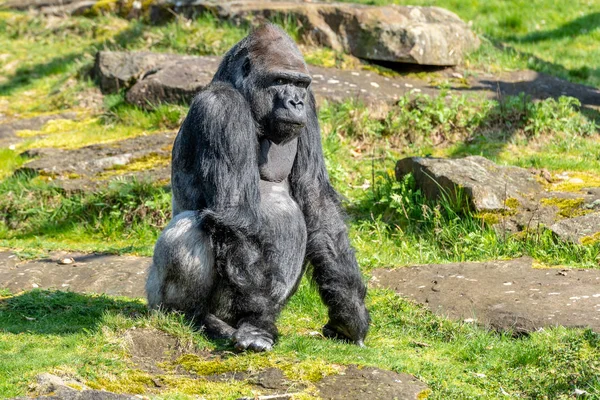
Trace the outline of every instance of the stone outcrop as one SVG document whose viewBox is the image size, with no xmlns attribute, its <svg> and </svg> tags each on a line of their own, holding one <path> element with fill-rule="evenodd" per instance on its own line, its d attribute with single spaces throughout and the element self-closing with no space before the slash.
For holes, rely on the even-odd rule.
<svg viewBox="0 0 600 400">
<path fill-rule="evenodd" d="M 222 58 L 214 56 L 192 56 L 145 52 L 120 52 L 102 51 L 97 54 L 94 72 L 97 81 L 103 93 L 113 93 L 121 89 L 127 89 L 127 100 L 142 107 L 150 107 L 155 104 L 172 101 L 188 103 L 196 92 L 205 87 L 211 80 Z M 369 70 L 346 70 L 309 66 L 313 79 L 311 86 L 318 103 L 325 101 L 341 101 L 349 99 L 356 99 L 376 108 L 394 103 L 401 97 L 408 94 L 424 94 L 435 96 L 439 94 L 439 90 L 427 80 L 422 80 L 412 76 L 385 77 Z M 564 94 L 578 98 L 584 107 L 600 109 L 600 91 L 594 88 L 572 83 L 531 71 L 516 71 L 502 74 L 494 78 L 484 73 L 477 76 L 462 77 L 456 70 L 450 69 L 436 72 L 454 89 L 458 92 L 467 84 L 470 89 L 463 93 L 470 96 L 494 98 L 499 95 L 515 95 L 524 92 L 536 99 L 560 96 Z"/>
<path fill-rule="evenodd" d="M 582 192 L 564 192 L 548 190 L 548 186 L 541 183 L 544 179 L 537 170 L 527 170 L 519 167 L 501 166 L 483 157 L 477 156 L 470 156 L 456 159 L 411 157 L 397 161 L 395 172 L 398 180 L 411 173 L 417 185 L 423 192 L 425 196 L 433 200 L 445 198 L 454 202 L 456 206 L 473 211 L 503 232 L 513 232 L 541 227 L 550 227 L 557 232 L 559 237 L 571 239 L 576 236 L 580 238 L 592 235 L 600 230 L 597 217 L 587 216 L 576 219 L 561 221 L 562 219 L 591 213 L 600 207 L 600 192 L 593 190 Z"/>
<path fill-rule="evenodd" d="M 527 333 L 541 328 L 559 325 L 571 327 L 588 327 L 600 333 L 600 270 L 588 270 L 534 269 L 530 257 L 509 261 L 493 261 L 481 263 L 457 263 L 433 265 L 419 265 L 391 270 L 379 269 L 373 272 L 372 282 L 375 286 L 389 288 L 427 307 L 437 314 L 468 322 L 474 322 L 500 330 L 511 330 L 517 333 Z"/>
<path fill-rule="evenodd" d="M 305 41 L 343 51 L 363 59 L 429 65 L 447 66 L 459 64 L 466 53 L 479 47 L 479 40 L 466 23 L 453 13 L 438 7 L 390 6 L 372 6 L 343 3 L 318 3 L 295 1 L 238 1 L 220 2 L 212 0 L 197 0 L 195 1 L 170 1 L 158 2 L 151 7 L 151 19 L 155 22 L 160 22 L 177 14 L 181 14 L 190 17 L 200 13 L 209 12 L 224 20 L 240 22 L 248 20 L 257 21 L 278 19 L 291 19 L 298 22 L 301 27 L 300 32 Z"/>
</svg>

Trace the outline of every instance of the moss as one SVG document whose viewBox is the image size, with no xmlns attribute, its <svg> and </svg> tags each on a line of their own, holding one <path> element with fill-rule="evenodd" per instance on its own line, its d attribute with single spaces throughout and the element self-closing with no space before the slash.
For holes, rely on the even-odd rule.
<svg viewBox="0 0 600 400">
<path fill-rule="evenodd" d="M 581 238 L 581 240 L 580 240 L 582 245 L 593 245 L 599 243 L 600 243 L 600 232 L 596 232 L 595 234 Z"/>
<path fill-rule="evenodd" d="M 546 206 L 553 206 L 557 207 L 559 211 L 558 213 L 561 217 L 566 218 L 571 218 L 587 214 L 592 211 L 580 207 L 585 203 L 583 198 L 570 199 L 558 198 L 546 198 L 541 200 L 541 205 Z"/>
<path fill-rule="evenodd" d="M 356 58 L 350 55 L 335 51 L 329 48 L 313 47 L 302 47 L 302 51 L 304 55 L 305 59 L 308 64 L 329 68 L 350 69 L 359 69 L 361 65 L 360 61 Z"/>
<path fill-rule="evenodd" d="M 182 395 L 187 395 L 194 399 L 200 397 L 208 399 L 218 399 L 231 398 L 250 397 L 254 398 L 255 394 L 252 387 L 246 382 L 232 380 L 225 382 L 212 382 L 201 379 L 197 379 L 174 376 L 160 376 L 161 385 L 165 385 L 161 394 L 166 395 L 171 394 Z"/>
<path fill-rule="evenodd" d="M 123 17 L 127 17 L 130 13 L 132 11 L 134 0 L 98 0 L 96 4 L 86 11 L 85 16 L 96 16 L 106 14 L 111 14 L 115 13 Z M 144 0 L 141 2 L 142 8 L 142 13 L 146 12 L 154 2 L 154 0 Z"/>
<path fill-rule="evenodd" d="M 154 152 L 139 158 L 135 159 L 124 165 L 115 165 L 106 169 L 105 171 L 100 174 L 100 177 L 110 177 L 127 172 L 145 171 L 155 169 L 162 167 L 168 166 L 170 162 L 170 155 L 158 154 Z"/>
<path fill-rule="evenodd" d="M 19 151 L 35 148 L 51 147 L 67 149 L 75 149 L 92 144 L 97 144 L 108 143 L 128 138 L 139 136 L 148 132 L 138 127 L 117 125 L 117 126 L 106 125 L 98 118 L 88 118 L 77 121 L 71 120 L 54 120 L 49 122 L 39 131 L 24 130 L 16 132 L 18 136 L 26 139 L 30 139 L 17 146 Z"/>
<path fill-rule="evenodd" d="M 577 173 L 568 172 L 569 179 L 561 182 L 554 183 L 549 185 L 549 189 L 554 191 L 573 192 L 578 192 L 585 188 L 594 187 L 600 187 L 600 176 L 595 175 L 583 172 L 575 172 Z"/>
<path fill-rule="evenodd" d="M 86 382 L 86 385 L 93 389 L 105 390 L 117 393 L 142 394 L 147 393 L 148 388 L 155 387 L 153 379 L 148 373 L 138 370 L 130 369 L 125 372 L 117 376 L 109 376 L 99 377 L 92 381 Z"/>
<path fill-rule="evenodd" d="M 485 223 L 489 225 L 494 225 L 499 223 L 501 219 L 502 215 L 501 213 L 489 212 L 482 212 L 476 214 L 475 217 L 480 219 Z"/>
<path fill-rule="evenodd" d="M 504 205 L 510 209 L 516 209 L 520 206 L 520 202 L 515 198 L 511 198 L 513 197 L 506 199 Z"/>
</svg>

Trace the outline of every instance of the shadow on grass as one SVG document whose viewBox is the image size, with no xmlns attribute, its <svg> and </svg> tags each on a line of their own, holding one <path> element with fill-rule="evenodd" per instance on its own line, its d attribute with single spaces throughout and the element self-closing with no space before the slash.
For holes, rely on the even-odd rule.
<svg viewBox="0 0 600 400">
<path fill-rule="evenodd" d="M 98 329 L 105 313 L 110 312 L 116 312 L 128 317 L 133 318 L 147 314 L 147 307 L 139 301 L 114 299 L 103 295 L 87 295 L 69 292 L 42 290 L 33 290 L 11 297 L 0 299 L 0 331 L 11 333 L 26 333 L 61 335 L 83 332 L 92 332 Z"/>
<path fill-rule="evenodd" d="M 518 42 L 533 43 L 548 40 L 558 40 L 565 37 L 573 37 L 588 33 L 600 26 L 600 12 L 597 12 L 588 14 L 575 19 L 555 29 L 530 33 L 522 37 L 514 36 L 509 37 L 508 40 Z"/>
</svg>

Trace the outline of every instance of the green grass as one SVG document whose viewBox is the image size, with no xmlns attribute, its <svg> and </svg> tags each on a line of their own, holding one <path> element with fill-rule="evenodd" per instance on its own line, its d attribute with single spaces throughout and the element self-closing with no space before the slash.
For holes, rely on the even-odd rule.
<svg viewBox="0 0 600 400">
<path fill-rule="evenodd" d="M 233 371 L 255 370 L 272 366 L 281 368 L 289 379 L 310 386 L 314 380 L 339 370 L 339 365 L 350 364 L 369 365 L 412 374 L 428 384 L 432 390 L 431 399 L 466 398 L 501 398 L 505 392 L 512 397 L 539 398 L 568 398 L 575 388 L 585 390 L 593 397 L 600 395 L 600 357 L 600 336 L 588 330 L 548 329 L 515 340 L 510 334 L 496 334 L 470 324 L 451 322 L 383 290 L 372 290 L 367 301 L 374 321 L 364 349 L 310 335 L 325 323 L 327 315 L 314 289 L 305 281 L 278 321 L 282 337 L 272 353 L 264 354 L 221 354 L 221 361 L 205 361 L 202 357 L 188 356 L 162 365 L 167 372 L 177 365 L 200 375 Z M 0 360 L 0 398 L 22 395 L 36 373 L 51 371 L 78 377 L 91 387 L 103 387 L 119 392 L 152 394 L 158 390 L 147 373 L 136 369 L 130 362 L 123 332 L 134 327 L 160 329 L 178 337 L 181 343 L 191 342 L 199 349 L 232 350 L 220 342 L 211 343 L 185 325 L 179 317 L 148 313 L 142 303 L 127 299 L 34 290 L 30 292 L 0 299 L 0 346 L 3 356 Z M 185 398 L 202 393 L 208 398 L 233 399 L 250 391 L 244 385 L 220 384 L 173 375 L 168 373 L 154 375 L 155 381 L 163 382 L 162 397 L 178 393 Z"/>
<path fill-rule="evenodd" d="M 472 66 L 495 69 L 522 69 L 526 68 L 554 75 L 600 88 L 600 2 L 593 0 L 577 0 L 566 2 L 551 0 L 511 0 L 499 1 L 465 0 L 343 0 L 341 1 L 381 5 L 393 4 L 443 7 L 456 13 L 466 22 L 471 21 L 476 32 L 484 36 L 482 48 L 467 58 Z"/>
<path fill-rule="evenodd" d="M 314 388 L 314 380 L 338 370 L 342 364 L 371 365 L 415 375 L 433 389 L 432 399 L 495 398 L 572 398 L 575 388 L 589 392 L 589 398 L 600 398 L 600 336 L 586 329 L 553 328 L 517 338 L 440 317 L 385 290 L 369 290 L 368 304 L 374 321 L 365 349 L 313 336 L 324 325 L 328 314 L 306 279 L 278 322 L 283 337 L 271 354 L 232 354 L 225 343 L 210 342 L 183 322 L 180 316 L 148 313 L 143 302 L 130 299 L 36 290 L 15 295 L 0 290 L 0 399 L 24 395 L 37 373 L 50 372 L 76 377 L 92 387 L 122 392 L 159 394 L 152 377 L 163 383 L 159 398 L 235 398 L 254 395 L 247 383 L 219 383 L 173 375 L 169 372 L 177 368 L 201 374 L 278 367 L 293 381 L 307 385 L 306 399 Z M 562 243 L 542 229 L 510 237 L 498 236 L 483 220 L 458 208 L 455 201 L 427 201 L 410 176 L 398 183 L 393 177 L 394 162 L 403 156 L 424 155 L 446 156 L 483 155 L 501 164 L 550 169 L 551 174 L 566 171 L 591 185 L 600 187 L 600 143 L 598 139 L 598 115 L 579 107 L 576 100 L 568 98 L 535 102 L 521 96 L 492 100 L 468 99 L 445 90 L 440 97 L 405 98 L 377 118 L 360 103 L 325 104 L 320 111 L 327 167 L 335 187 L 342 193 L 350 219 L 350 235 L 367 280 L 370 269 L 420 263 L 485 260 L 530 255 L 543 264 L 585 268 L 600 267 L 600 244 L 577 245 Z M 0 148 L 0 245 L 32 258 L 54 250 L 101 251 L 150 255 L 157 236 L 170 218 L 170 192 L 159 183 L 127 181 L 114 177 L 109 186 L 95 192 L 67 193 L 38 178 L 11 174 L 26 161 L 18 152 L 41 146 L 71 148 L 178 128 L 187 108 L 181 105 L 163 105 L 149 112 L 125 104 L 122 93 L 108 96 L 91 107 L 86 100 L 98 92 L 88 74 L 97 49 L 141 49 L 196 54 L 221 54 L 247 33 L 247 26 L 238 27 L 204 16 L 192 22 L 179 21 L 157 27 L 104 14 L 93 18 L 45 19 L 22 13 L 0 11 L 0 112 L 9 119 L 77 110 L 78 121 L 53 121 L 38 131 L 22 131 L 17 134 L 25 140 L 13 149 Z M 481 2 L 446 0 L 435 3 L 455 10 L 490 40 L 467 60 L 471 66 L 497 69 L 530 67 L 598 87 L 598 3 L 577 1 L 562 5 L 549 0 L 530 2 Z M 152 376 L 131 364 L 123 333 L 132 328 L 163 330 L 200 349 L 216 350 L 222 359 L 209 361 L 191 355 L 162 365 L 167 372 Z M 310 49 L 306 58 L 314 63 L 343 68 L 356 61 L 326 49 Z M 293 34 L 294 21 L 282 21 Z"/>
</svg>

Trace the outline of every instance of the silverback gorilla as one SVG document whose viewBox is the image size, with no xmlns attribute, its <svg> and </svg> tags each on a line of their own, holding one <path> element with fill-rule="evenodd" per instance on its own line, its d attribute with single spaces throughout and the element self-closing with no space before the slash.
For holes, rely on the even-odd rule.
<svg viewBox="0 0 600 400">
<path fill-rule="evenodd" d="M 330 183 L 324 163 L 314 97 L 310 87 L 311 81 L 304 59 L 294 42 L 279 27 L 266 25 L 257 29 L 226 53 L 210 85 L 196 96 L 175 140 L 172 156 L 173 218 L 157 241 L 146 287 L 149 307 L 182 312 L 210 337 L 231 339 L 236 348 L 263 351 L 271 349 L 277 337 L 276 317 L 297 288 L 308 261 L 312 266 L 312 277 L 329 312 L 329 320 L 323 329 L 324 336 L 350 340 L 362 346 L 369 326 L 369 315 L 364 303 L 366 291 L 348 236 L 337 194 Z"/>
</svg>

